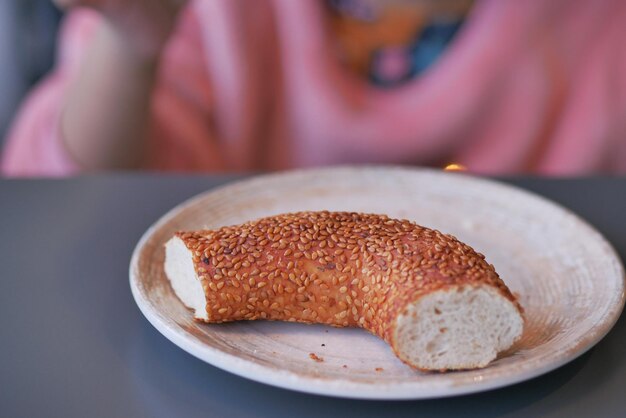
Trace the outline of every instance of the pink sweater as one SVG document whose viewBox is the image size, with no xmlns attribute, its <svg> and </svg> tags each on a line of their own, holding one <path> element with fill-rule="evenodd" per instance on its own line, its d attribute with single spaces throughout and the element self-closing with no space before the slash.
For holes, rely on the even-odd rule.
<svg viewBox="0 0 626 418">
<path fill-rule="evenodd" d="M 439 166 L 457 161 L 478 173 L 506 173 L 529 172 L 564 175 L 604 171 L 626 173 L 626 3 L 622 0 L 563 0 L 539 1 L 478 0 L 459 36 L 436 64 L 416 79 L 396 89 L 380 89 L 346 71 L 333 55 L 324 23 L 325 16 L 318 0 L 203 0 L 191 1 L 165 51 L 152 100 L 148 153 L 143 164 L 144 169 L 187 171 L 264 170 L 349 163 L 395 163 Z M 57 69 L 28 97 L 9 135 L 2 162 L 2 172 L 12 176 L 67 175 L 81 171 L 63 147 L 59 128 L 60 112 L 70 83 L 76 76 L 99 18 L 94 12 L 83 10 L 72 13 L 64 26 Z"/>
</svg>

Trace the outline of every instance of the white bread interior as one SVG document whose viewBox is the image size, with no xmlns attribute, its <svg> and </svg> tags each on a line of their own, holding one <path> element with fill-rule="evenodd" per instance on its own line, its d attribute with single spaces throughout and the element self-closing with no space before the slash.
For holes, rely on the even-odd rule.
<svg viewBox="0 0 626 418">
<path fill-rule="evenodd" d="M 166 253 L 165 258 L 165 272 L 171 283 L 172 287 L 176 294 L 183 304 L 194 311 L 194 315 L 197 319 L 208 320 L 205 294 L 202 285 L 197 276 L 194 268 L 193 259 L 193 255 L 183 242 L 179 237 L 174 237 L 167 242 L 165 248 Z"/>
<path fill-rule="evenodd" d="M 484 367 L 496 358 L 498 352 L 510 348 L 521 336 L 523 329 L 523 318 L 514 304 L 492 287 L 484 285 L 467 286 L 449 287 L 424 295 L 409 305 L 404 313 L 397 317 L 394 329 L 394 347 L 399 357 L 406 362 L 421 369 L 436 370 L 450 370 L 467 369 Z"/>
</svg>

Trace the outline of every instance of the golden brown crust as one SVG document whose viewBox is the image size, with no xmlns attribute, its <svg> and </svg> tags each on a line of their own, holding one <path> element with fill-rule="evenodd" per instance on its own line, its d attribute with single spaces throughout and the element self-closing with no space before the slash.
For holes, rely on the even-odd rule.
<svg viewBox="0 0 626 418">
<path fill-rule="evenodd" d="M 425 293 L 451 286 L 487 284 L 494 287 L 521 310 L 515 298 L 483 256 L 453 237 L 408 221 L 391 219 L 383 215 L 325 211 L 288 214 L 265 218 L 241 225 L 225 227 L 214 231 L 181 232 L 177 234 L 193 254 L 194 266 L 205 291 L 209 322 L 263 319 L 362 327 L 391 343 L 393 321 L 407 305 Z"/>
</svg>

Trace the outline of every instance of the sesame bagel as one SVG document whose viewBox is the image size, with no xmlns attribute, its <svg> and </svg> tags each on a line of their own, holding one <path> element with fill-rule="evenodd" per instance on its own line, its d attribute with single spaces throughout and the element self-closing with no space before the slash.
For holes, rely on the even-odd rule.
<svg viewBox="0 0 626 418">
<path fill-rule="evenodd" d="M 483 255 L 449 235 L 402 220 L 391 219 L 383 215 L 323 211 L 286 214 L 210 231 L 178 232 L 166 245 L 165 271 L 175 292 L 184 304 L 195 311 L 195 319 L 211 323 L 260 319 L 361 327 L 385 340 L 403 362 L 420 370 L 451 370 L 484 367 L 521 337 L 523 326 L 522 310 L 515 298 Z"/>
</svg>

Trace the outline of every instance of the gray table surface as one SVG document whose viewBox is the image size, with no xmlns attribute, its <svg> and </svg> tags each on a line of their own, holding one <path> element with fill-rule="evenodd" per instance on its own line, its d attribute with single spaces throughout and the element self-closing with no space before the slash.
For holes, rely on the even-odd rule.
<svg viewBox="0 0 626 418">
<path fill-rule="evenodd" d="M 165 339 L 144 319 L 132 299 L 128 282 L 129 256 L 142 233 L 166 211 L 188 197 L 234 179 L 227 177 L 142 175 L 110 175 L 61 180 L 0 180 L 0 383 L 0 416 L 5 417 L 344 417 L 441 417 L 464 416 L 489 417 L 626 417 L 626 321 L 622 318 L 608 336 L 589 352 L 560 369 L 530 381 L 486 393 L 439 400 L 390 402 L 335 399 L 288 391 L 245 380 L 199 361 Z M 506 181 L 551 198 L 578 213 L 605 234 L 623 258 L 626 253 L 626 178 L 601 178 L 566 180 L 519 178 Z"/>
</svg>

